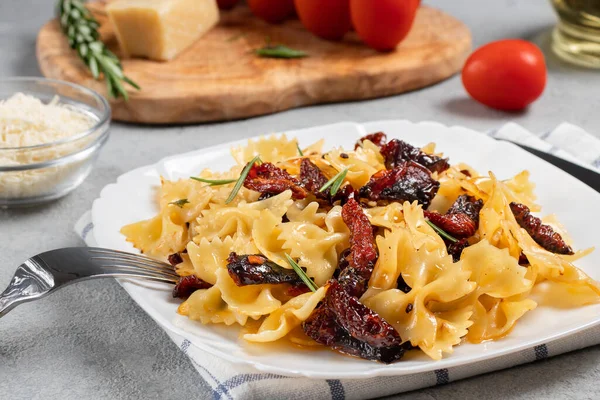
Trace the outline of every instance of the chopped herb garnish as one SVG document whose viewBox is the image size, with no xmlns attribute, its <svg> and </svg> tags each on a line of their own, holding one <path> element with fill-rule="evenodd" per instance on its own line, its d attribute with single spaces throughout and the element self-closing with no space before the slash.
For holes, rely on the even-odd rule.
<svg viewBox="0 0 600 400">
<path fill-rule="evenodd" d="M 183 198 L 185 199 L 180 199 L 169 203 L 170 205 L 174 205 L 180 208 L 183 208 L 184 205 L 190 203 L 188 200 L 189 199 Z"/>
<path fill-rule="evenodd" d="M 318 288 L 317 286 L 301 267 L 287 254 L 285 254 L 286 257 L 288 262 L 300 278 L 312 292 L 316 292 Z"/>
<path fill-rule="evenodd" d="M 229 204 L 234 200 L 242 186 L 252 167 L 256 163 L 262 163 L 260 156 L 256 156 L 246 165 L 242 171 L 240 176 L 237 181 L 237 182 L 228 198 L 224 204 Z"/>
<path fill-rule="evenodd" d="M 348 172 L 348 168 L 347 168 L 342 171 L 341 171 L 332 178 L 326 183 L 322 186 L 319 192 L 323 192 L 329 188 L 330 186 L 331 188 L 330 192 L 332 196 L 336 196 L 335 195 L 340 188 Z"/>
<path fill-rule="evenodd" d="M 211 186 L 216 186 L 228 184 L 232 183 L 237 182 L 238 179 L 229 179 L 215 180 L 203 178 L 195 177 L 190 177 L 190 179 L 201 182 L 206 183 L 207 183 Z"/>
<path fill-rule="evenodd" d="M 269 45 L 269 44 L 264 47 L 257 49 L 254 51 L 258 56 L 266 58 L 281 58 L 285 59 L 302 58 L 307 57 L 308 53 L 300 50 L 296 50 L 283 45 Z"/>
<path fill-rule="evenodd" d="M 303 152 L 298 143 L 299 142 L 296 142 L 296 146 L 299 154 L 300 156 L 304 156 Z"/>
<path fill-rule="evenodd" d="M 428 220 L 425 221 L 441 236 L 454 243 L 458 242 L 458 239 L 457 239 L 450 235 L 446 232 L 430 221 Z"/>
</svg>

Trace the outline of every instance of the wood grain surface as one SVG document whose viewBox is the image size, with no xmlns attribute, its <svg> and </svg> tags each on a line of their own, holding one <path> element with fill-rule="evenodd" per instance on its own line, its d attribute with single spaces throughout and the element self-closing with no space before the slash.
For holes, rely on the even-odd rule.
<svg viewBox="0 0 600 400">
<path fill-rule="evenodd" d="M 393 53 L 379 53 L 363 45 L 354 33 L 348 34 L 343 42 L 331 42 L 319 39 L 304 29 L 298 20 L 292 20 L 280 25 L 270 25 L 252 16 L 248 8 L 243 6 L 221 14 L 220 24 L 171 62 L 156 62 L 143 59 L 123 59 L 124 72 L 143 88 L 139 93 L 133 90 L 129 101 L 111 100 L 113 119 L 146 124 L 193 123 L 236 119 L 262 115 L 313 104 L 369 99 L 397 94 L 431 85 L 449 77 L 460 70 L 471 48 L 471 36 L 467 26 L 441 11 L 427 7 L 420 8 L 413 28 L 408 36 Z M 37 40 L 37 57 L 42 72 L 46 77 L 74 82 L 106 94 L 105 84 L 95 80 L 67 43 L 57 21 L 53 19 L 40 30 Z M 282 44 L 308 52 L 310 56 L 303 59 L 259 59 L 252 50 L 264 46 L 267 37 L 274 44 Z M 100 3 L 89 4 L 102 25 L 101 36 L 110 49 L 119 54 L 117 41 Z"/>
</svg>

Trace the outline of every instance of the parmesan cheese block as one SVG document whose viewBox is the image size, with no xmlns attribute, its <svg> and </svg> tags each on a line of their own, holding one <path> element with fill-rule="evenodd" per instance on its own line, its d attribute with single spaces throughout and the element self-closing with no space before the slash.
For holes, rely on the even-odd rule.
<svg viewBox="0 0 600 400">
<path fill-rule="evenodd" d="M 153 60 L 167 61 L 172 59 L 213 27 L 219 21 L 219 12 L 216 0 L 115 0 L 107 5 L 107 13 L 113 25 L 123 53 L 127 56 L 146 57 Z"/>
</svg>

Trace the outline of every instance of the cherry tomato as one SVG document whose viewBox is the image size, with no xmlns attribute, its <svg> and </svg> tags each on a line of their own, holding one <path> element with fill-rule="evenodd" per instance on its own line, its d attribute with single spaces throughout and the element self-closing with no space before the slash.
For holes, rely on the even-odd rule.
<svg viewBox="0 0 600 400">
<path fill-rule="evenodd" d="M 350 0 L 350 6 L 352 22 L 355 29 L 361 39 L 369 46 L 379 51 L 392 51 L 406 37 L 412 26 L 420 0 Z"/>
<path fill-rule="evenodd" d="M 328 40 L 341 40 L 346 33 L 351 30 L 350 5 L 350 0 L 295 0 L 295 4 L 298 15 L 301 21 L 307 30 L 318 36 Z"/>
<path fill-rule="evenodd" d="M 289 17 L 294 14 L 294 0 L 248 0 L 247 2 L 252 12 L 258 17 L 270 23 L 276 24 L 282 22 Z"/>
<path fill-rule="evenodd" d="M 462 71 L 462 82 L 468 93 L 476 100 L 487 106 L 502 110 L 520 110 L 525 108 L 539 97 L 545 88 L 547 73 L 544 56 L 540 49 L 532 43 L 518 39 L 512 39 L 493 42 L 483 46 L 477 50 L 468 58 Z"/>
<path fill-rule="evenodd" d="M 240 0 L 217 0 L 218 7 L 221 9 L 226 10 L 232 9 L 238 2 Z"/>
</svg>

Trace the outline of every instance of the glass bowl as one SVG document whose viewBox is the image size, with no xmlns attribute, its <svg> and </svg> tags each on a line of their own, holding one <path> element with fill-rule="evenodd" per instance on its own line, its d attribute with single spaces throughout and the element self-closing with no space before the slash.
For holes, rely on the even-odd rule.
<svg viewBox="0 0 600 400">
<path fill-rule="evenodd" d="M 93 125 L 89 129 L 63 139 L 48 143 L 22 147 L 8 147 L 0 141 L 0 207 L 30 206 L 54 200 L 66 195 L 80 185 L 89 174 L 100 151 L 108 138 L 111 113 L 109 103 L 96 92 L 78 85 L 62 81 L 33 77 L 29 78 L 14 78 L 0 79 L 0 100 L 6 100 L 16 93 L 22 93 L 33 96 L 47 104 L 57 96 L 60 104 L 66 104 L 93 119 Z M 0 125 L 0 135 L 2 130 Z"/>
</svg>

